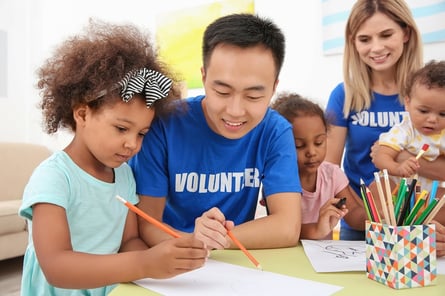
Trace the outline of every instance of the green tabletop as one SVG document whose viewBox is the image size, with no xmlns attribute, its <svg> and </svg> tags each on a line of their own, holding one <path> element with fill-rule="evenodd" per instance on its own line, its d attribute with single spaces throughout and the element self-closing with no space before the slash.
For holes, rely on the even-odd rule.
<svg viewBox="0 0 445 296">
<path fill-rule="evenodd" d="M 445 296 L 445 275 L 438 275 L 435 285 L 417 288 L 395 290 L 384 285 L 367 278 L 365 271 L 361 272 L 351 272 L 319 273 L 315 272 L 307 257 L 304 252 L 303 248 L 300 244 L 298 247 L 290 248 L 255 250 L 250 251 L 255 258 L 261 263 L 263 270 L 274 272 L 303 279 L 316 281 L 343 287 L 343 289 L 333 295 L 358 295 L 363 296 L 368 295 L 372 296 L 399 295 L 407 296 L 412 295 L 420 295 L 425 296 L 430 295 L 441 296 Z M 211 258 L 225 262 L 253 268 L 252 264 L 240 250 L 224 250 L 222 251 L 212 251 Z M 113 296 L 128 296 L 161 295 L 154 292 L 138 286 L 132 283 L 121 283 L 108 295 Z M 293 295 L 298 295 L 298 288 L 296 288 Z"/>
</svg>

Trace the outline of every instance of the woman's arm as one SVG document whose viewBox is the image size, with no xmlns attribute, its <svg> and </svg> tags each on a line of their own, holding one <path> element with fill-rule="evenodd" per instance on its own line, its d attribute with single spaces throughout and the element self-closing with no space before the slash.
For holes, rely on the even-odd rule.
<svg viewBox="0 0 445 296">
<path fill-rule="evenodd" d="M 331 126 L 328 133 L 327 144 L 327 151 L 325 159 L 327 161 L 341 166 L 341 162 L 343 155 L 345 144 L 347 132 L 347 128 L 338 126 Z"/>
</svg>

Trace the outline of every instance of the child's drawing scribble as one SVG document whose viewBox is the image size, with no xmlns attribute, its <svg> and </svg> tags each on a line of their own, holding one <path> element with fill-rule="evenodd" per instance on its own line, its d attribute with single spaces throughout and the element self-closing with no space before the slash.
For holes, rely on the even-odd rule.
<svg viewBox="0 0 445 296">
<path fill-rule="evenodd" d="M 345 250 L 345 247 L 341 247 L 334 245 L 329 245 L 322 247 L 324 248 L 323 252 L 334 254 L 336 258 L 341 258 L 348 259 L 351 257 L 355 257 L 362 256 L 366 253 L 365 252 L 364 250 L 360 250 L 356 248 L 352 247 L 347 247 Z"/>
<path fill-rule="evenodd" d="M 330 272 L 353 271 L 364 271 L 366 267 L 366 245 L 364 241 L 350 241 L 328 240 L 301 240 L 302 244 L 309 259 L 312 265 L 317 272 Z"/>
</svg>

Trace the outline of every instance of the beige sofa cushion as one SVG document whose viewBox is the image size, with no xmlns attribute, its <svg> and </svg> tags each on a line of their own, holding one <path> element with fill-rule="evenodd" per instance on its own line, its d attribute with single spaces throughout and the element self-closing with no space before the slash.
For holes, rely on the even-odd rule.
<svg viewBox="0 0 445 296">
<path fill-rule="evenodd" d="M 22 218 L 18 215 L 18 211 L 22 203 L 24 189 L 34 169 L 44 160 L 49 157 L 53 152 L 44 146 L 27 143 L 0 142 L 0 241 L 0 260 L 23 255 L 28 242 L 28 234 L 26 220 Z"/>
<path fill-rule="evenodd" d="M 1 168 L 0 169 L 0 201 L 22 199 L 23 191 L 34 169 L 45 159 L 49 157 L 52 153 L 47 147 L 40 145 L 25 143 L 0 143 Z"/>
<path fill-rule="evenodd" d="M 25 219 L 18 215 L 18 210 L 21 204 L 21 200 L 11 200 L 9 201 L 0 201 L 0 236 L 7 234 L 12 233 L 23 231 L 26 229 L 26 224 Z"/>
</svg>

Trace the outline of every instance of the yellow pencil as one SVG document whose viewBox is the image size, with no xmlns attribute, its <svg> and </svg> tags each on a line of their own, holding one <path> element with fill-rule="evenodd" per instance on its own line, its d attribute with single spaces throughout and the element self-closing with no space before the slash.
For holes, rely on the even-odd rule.
<svg viewBox="0 0 445 296">
<path fill-rule="evenodd" d="M 164 231 L 172 236 L 176 238 L 180 237 L 180 235 L 165 225 L 154 218 L 150 216 L 141 210 L 118 195 L 116 195 L 116 198 L 129 208 L 129 209 L 137 214 L 143 218 L 148 222 L 151 223 L 160 229 Z"/>
</svg>

